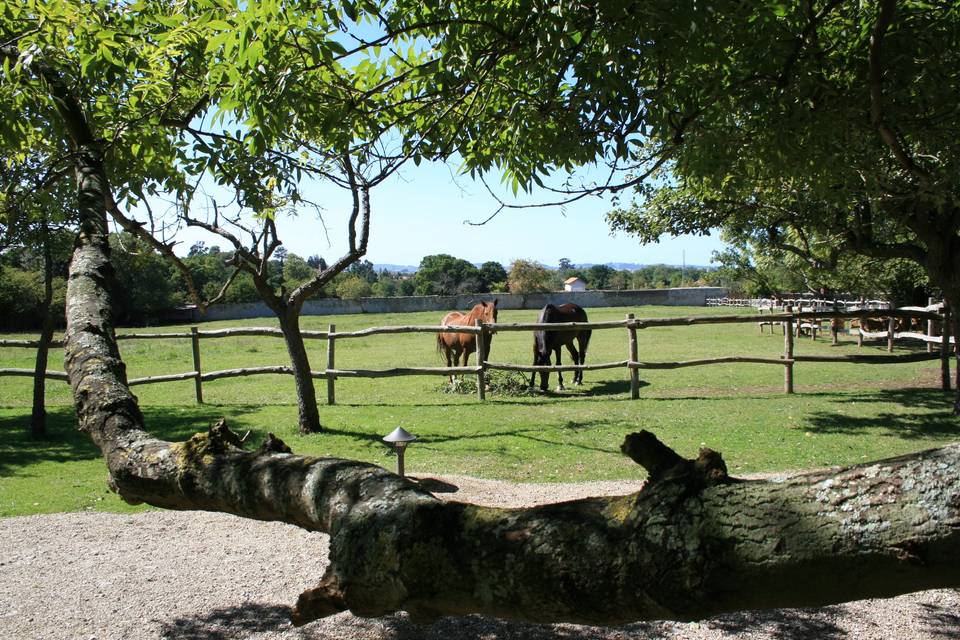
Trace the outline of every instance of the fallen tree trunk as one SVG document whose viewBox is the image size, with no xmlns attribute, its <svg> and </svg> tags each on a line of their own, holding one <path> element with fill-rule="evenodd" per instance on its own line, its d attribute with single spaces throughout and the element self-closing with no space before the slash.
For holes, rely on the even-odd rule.
<svg viewBox="0 0 960 640">
<path fill-rule="evenodd" d="M 303 593 L 293 614 L 299 624 L 346 609 L 363 616 L 378 616 L 405 609 L 417 620 L 472 613 L 543 622 L 567 621 L 612 625 L 643 619 L 695 619 L 740 609 L 820 605 L 867 597 L 889 596 L 927 588 L 960 586 L 960 444 L 849 469 L 805 474 L 780 482 L 745 482 L 729 478 L 719 454 L 704 449 L 696 461 L 685 460 L 644 431 L 627 437 L 622 449 L 649 472 L 650 481 L 641 492 L 619 497 L 587 499 L 526 509 L 504 509 L 441 501 L 409 481 L 374 465 L 338 459 L 297 456 L 271 435 L 258 451 L 244 451 L 243 442 L 222 423 L 181 443 L 158 441 L 145 431 L 143 417 L 129 388 L 111 322 L 110 268 L 102 192 L 106 187 L 98 149 L 90 143 L 76 154 L 82 225 L 69 279 L 66 361 L 81 427 L 104 452 L 114 489 L 126 500 L 173 509 L 222 511 L 256 519 L 282 521 L 330 534 L 330 567 L 318 586 Z"/>
</svg>

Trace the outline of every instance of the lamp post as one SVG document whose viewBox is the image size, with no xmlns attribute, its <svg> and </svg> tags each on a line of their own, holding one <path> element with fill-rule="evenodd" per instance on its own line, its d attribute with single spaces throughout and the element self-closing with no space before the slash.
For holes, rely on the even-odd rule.
<svg viewBox="0 0 960 640">
<path fill-rule="evenodd" d="M 397 454 L 398 460 L 398 475 L 404 478 L 404 455 L 407 444 L 417 439 L 417 436 L 408 432 L 401 427 L 398 427 L 382 440 L 393 445 Z"/>
</svg>

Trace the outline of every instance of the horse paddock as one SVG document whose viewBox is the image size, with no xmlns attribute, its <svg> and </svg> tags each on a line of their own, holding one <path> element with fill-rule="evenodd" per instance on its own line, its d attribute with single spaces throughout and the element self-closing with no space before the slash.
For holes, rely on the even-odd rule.
<svg viewBox="0 0 960 640">
<path fill-rule="evenodd" d="M 293 379 L 289 376 L 265 375 L 217 380 L 203 385 L 204 404 L 196 403 L 192 379 L 134 387 L 152 433 L 166 439 L 182 439 L 224 417 L 235 432 L 251 431 L 254 446 L 270 431 L 285 440 L 296 453 L 361 459 L 393 468 L 395 460 L 380 439 L 399 425 L 419 436 L 406 455 L 408 473 L 453 474 L 521 482 L 567 482 L 638 479 L 643 472 L 618 451 L 624 434 L 646 428 L 684 456 L 694 456 L 701 445 L 721 451 L 733 475 L 850 464 L 933 447 L 955 439 L 959 427 L 951 413 L 952 395 L 939 390 L 939 363 L 931 361 L 873 365 L 804 361 L 795 365 L 795 395 L 783 393 L 783 365 L 727 363 L 672 370 L 640 370 L 639 399 L 631 400 L 627 368 L 584 372 L 584 385 L 558 392 L 517 396 L 488 393 L 483 403 L 474 395 L 450 393 L 444 376 L 337 379 L 337 405 L 319 407 L 324 433 L 298 436 Z M 30 411 L 31 379 L 0 376 L 0 516 L 88 510 L 126 511 L 144 509 L 125 506 L 105 488 L 103 463 L 86 439 L 76 432 L 69 389 L 62 381 L 47 382 L 50 438 L 33 442 L 25 436 Z M 783 353 L 783 335 L 757 332 L 755 323 L 647 328 L 636 332 L 639 360 L 657 362 L 738 356 L 775 359 Z M 439 367 L 444 364 L 431 333 L 362 336 L 337 343 L 337 368 Z M 283 341 L 274 337 L 246 336 L 203 341 L 203 370 L 279 365 L 288 362 Z M 164 339 L 120 342 L 130 378 L 171 374 L 192 369 L 190 340 Z M 338 331 L 356 331 L 374 326 L 439 325 L 442 314 L 431 313 L 303 317 L 303 329 L 322 330 L 335 321 Z M 586 309 L 591 322 L 623 320 L 629 312 L 641 318 L 737 313 L 736 308 L 646 307 Z M 586 364 L 625 360 L 631 355 L 627 329 L 593 330 Z M 533 339 L 530 331 L 497 332 L 489 361 L 530 365 Z M 826 339 L 796 341 L 798 355 L 858 354 L 855 338 L 845 335 L 835 347 Z M 25 348 L 0 348 L 0 367 L 32 367 L 33 350 Z M 498 323 L 529 323 L 537 320 L 537 311 L 500 311 Z M 311 340 L 306 343 L 314 370 L 324 368 L 326 340 Z M 204 324 L 203 329 L 276 325 L 274 318 Z M 859 353 L 886 353 L 884 344 L 866 344 Z M 52 351 L 50 369 L 58 367 L 59 352 Z M 181 326 L 143 331 L 190 331 Z"/>
</svg>

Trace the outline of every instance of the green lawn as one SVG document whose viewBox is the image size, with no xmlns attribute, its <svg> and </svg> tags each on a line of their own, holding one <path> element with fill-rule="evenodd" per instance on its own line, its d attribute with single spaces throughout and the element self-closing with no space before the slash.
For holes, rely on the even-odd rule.
<svg viewBox="0 0 960 640">
<path fill-rule="evenodd" d="M 938 362 L 889 365 L 798 363 L 795 367 L 796 395 L 782 394 L 783 368 L 757 364 L 727 364 L 668 371 L 642 371 L 641 400 L 630 401 L 626 369 L 586 372 L 584 387 L 538 397 L 489 396 L 483 404 L 475 396 L 444 393 L 440 376 L 337 380 L 337 406 L 320 405 L 326 433 L 297 436 L 293 379 L 281 376 L 262 376 L 214 381 L 204 385 L 205 405 L 196 406 L 192 381 L 135 387 L 152 433 L 167 439 L 181 439 L 224 416 L 235 431 L 253 430 L 255 442 L 272 430 L 298 453 L 347 457 L 393 466 L 394 462 L 379 439 L 398 425 L 420 436 L 406 457 L 410 474 L 462 474 L 521 481 L 567 481 L 638 477 L 643 472 L 618 452 L 624 434 L 644 427 L 689 457 L 703 444 L 721 451 L 733 473 L 744 473 L 846 464 L 923 449 L 956 439 L 960 426 L 951 413 L 951 397 L 938 390 Z M 63 382 L 48 382 L 49 438 L 39 443 L 24 436 L 30 412 L 31 380 L 0 376 L 0 515 L 92 509 L 131 510 L 105 489 L 106 469 L 93 447 L 76 429 L 68 387 Z M 777 358 L 783 351 L 781 334 L 759 333 L 755 323 L 647 329 L 638 332 L 641 361 L 666 361 L 735 354 Z M 441 365 L 432 334 L 381 335 L 337 342 L 338 368 L 381 368 Z M 282 339 L 242 337 L 201 341 L 204 371 L 288 362 Z M 189 340 L 156 340 L 120 343 L 130 377 L 182 372 L 193 368 Z M 387 325 L 438 324 L 442 313 L 416 313 L 303 318 L 304 329 L 323 329 L 332 321 L 340 331 Z M 628 311 L 641 318 L 738 312 L 730 309 L 640 307 L 589 309 L 591 320 L 622 319 Z M 592 363 L 627 359 L 626 329 L 594 331 L 587 359 Z M 508 332 L 494 337 L 491 361 L 530 364 L 530 333 Z M 826 339 L 799 339 L 798 354 L 857 353 L 855 339 L 845 336 L 836 348 Z M 0 367 L 32 367 L 33 352 L 29 349 L 0 348 Z M 314 370 L 324 368 L 326 342 L 307 342 Z M 537 311 L 501 311 L 500 322 L 533 322 Z M 203 324 L 203 328 L 277 325 L 272 319 Z M 50 368 L 61 368 L 61 352 L 52 353 Z M 317 380 L 318 398 L 325 401 L 325 383 Z M 863 351 L 883 353 L 881 346 L 868 346 Z"/>
</svg>

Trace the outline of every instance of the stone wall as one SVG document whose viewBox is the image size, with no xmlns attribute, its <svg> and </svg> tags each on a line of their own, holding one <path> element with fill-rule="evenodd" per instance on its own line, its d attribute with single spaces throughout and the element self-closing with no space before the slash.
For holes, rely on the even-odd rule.
<svg viewBox="0 0 960 640">
<path fill-rule="evenodd" d="M 724 297 L 726 290 L 718 287 L 611 291 L 555 292 L 539 294 L 477 294 L 450 296 L 422 296 L 354 299 L 350 300 L 332 298 L 306 301 L 303 308 L 302 315 L 335 315 L 369 313 L 402 313 L 407 312 L 465 310 L 480 301 L 497 298 L 499 309 L 523 309 L 538 310 L 548 303 L 573 302 L 585 308 L 598 307 L 627 307 L 647 305 L 686 306 L 706 306 L 706 298 Z M 195 309 L 189 311 L 189 317 L 183 317 L 178 321 L 185 322 L 243 319 L 272 316 L 272 312 L 263 303 L 217 304 L 202 318 Z"/>
</svg>

